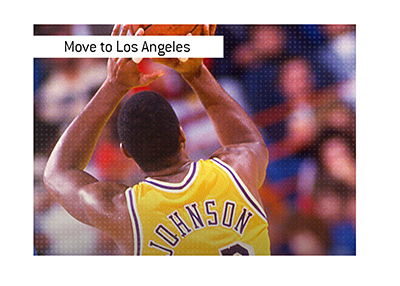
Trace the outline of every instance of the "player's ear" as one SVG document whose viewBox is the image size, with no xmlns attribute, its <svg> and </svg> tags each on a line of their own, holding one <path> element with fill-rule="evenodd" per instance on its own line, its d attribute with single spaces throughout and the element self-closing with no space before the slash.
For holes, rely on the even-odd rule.
<svg viewBox="0 0 400 286">
<path fill-rule="evenodd" d="M 120 150 L 124 155 L 124 156 L 128 158 L 132 158 L 123 145 L 121 141 L 120 146 Z"/>
<path fill-rule="evenodd" d="M 180 126 L 180 130 L 179 139 L 180 143 L 183 143 L 185 146 L 186 141 L 186 137 L 183 130 L 182 126 Z"/>
</svg>

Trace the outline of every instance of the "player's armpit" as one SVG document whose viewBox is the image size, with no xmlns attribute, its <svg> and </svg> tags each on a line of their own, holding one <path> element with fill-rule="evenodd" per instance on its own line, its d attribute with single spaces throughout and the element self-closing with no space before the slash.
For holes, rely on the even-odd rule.
<svg viewBox="0 0 400 286">
<path fill-rule="evenodd" d="M 51 168 L 46 168 L 44 176 L 44 183 L 47 189 L 55 200 L 57 200 L 70 215 L 85 224 L 92 225 L 82 207 L 81 200 L 80 201 L 79 191 L 83 186 L 98 182 L 97 179 L 86 172 L 74 169 L 62 170 L 58 169 L 53 171 Z"/>
<path fill-rule="evenodd" d="M 225 146 L 216 151 L 210 158 L 216 157 L 227 163 L 230 167 L 234 169 L 248 188 L 260 202 L 258 190 L 264 182 L 266 174 L 266 170 L 268 162 L 268 149 L 263 144 L 257 143 L 244 143 Z"/>
<path fill-rule="evenodd" d="M 129 217 L 128 211 L 126 209 L 126 216 L 120 212 L 125 209 L 125 192 L 128 187 L 122 184 L 110 182 L 98 182 L 82 187 L 79 191 L 79 198 L 81 202 L 81 205 L 91 225 L 101 230 L 108 232 L 117 225 L 119 225 L 118 221 L 123 217 Z"/>
</svg>

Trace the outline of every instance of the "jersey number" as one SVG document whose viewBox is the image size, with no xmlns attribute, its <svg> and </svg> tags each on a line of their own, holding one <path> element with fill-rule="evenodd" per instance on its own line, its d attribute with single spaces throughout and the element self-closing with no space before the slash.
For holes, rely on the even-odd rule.
<svg viewBox="0 0 400 286">
<path fill-rule="evenodd" d="M 242 242 L 236 242 L 224 247 L 219 249 L 220 254 L 224 256 L 229 256 L 248 255 L 255 255 L 254 250 L 252 246 Z"/>
</svg>

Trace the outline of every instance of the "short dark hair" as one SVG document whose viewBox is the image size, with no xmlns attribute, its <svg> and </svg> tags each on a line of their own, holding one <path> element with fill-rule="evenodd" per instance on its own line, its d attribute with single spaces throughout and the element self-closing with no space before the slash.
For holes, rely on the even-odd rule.
<svg viewBox="0 0 400 286">
<path fill-rule="evenodd" d="M 141 91 L 131 96 L 126 102 L 119 113 L 118 120 L 118 129 L 119 137 L 125 149 L 128 153 L 144 171 L 156 171 L 168 167 L 171 158 L 177 155 L 180 148 L 179 135 L 180 137 L 180 123 L 174 111 L 168 101 L 159 94 L 151 91 Z"/>
</svg>

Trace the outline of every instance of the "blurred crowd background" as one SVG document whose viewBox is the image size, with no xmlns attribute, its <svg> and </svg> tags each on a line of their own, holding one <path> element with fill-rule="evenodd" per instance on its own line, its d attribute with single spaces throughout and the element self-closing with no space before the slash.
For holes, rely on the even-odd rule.
<svg viewBox="0 0 400 286">
<path fill-rule="evenodd" d="M 275 255 L 356 255 L 356 230 L 355 193 L 356 177 L 355 150 L 356 30 L 354 25 L 219 25 L 215 34 L 224 36 L 225 56 L 221 59 L 205 59 L 206 64 L 223 87 L 247 111 L 259 128 L 270 151 L 270 161 L 265 182 L 260 191 L 270 225 L 271 253 Z M 44 187 L 42 177 L 46 161 L 57 140 L 68 125 L 95 93 L 106 77 L 106 59 L 34 59 L 34 244 L 39 255 L 107 255 L 120 254 L 112 239 L 102 233 L 73 219 L 49 194 Z M 220 145 L 203 108 L 189 87 L 176 72 L 165 67 L 165 75 L 145 89 L 154 90 L 164 95 L 171 103 L 178 115 L 188 140 L 187 149 L 192 160 L 208 158 Z M 122 182 L 132 186 L 142 179 L 139 175 L 133 176 L 135 165 L 120 153 L 115 114 L 106 125 L 87 170 L 99 179 Z M 34 35 L 107 35 L 111 33 L 112 25 L 34 25 Z M 139 66 L 144 72 L 161 68 L 150 60 L 144 59 Z"/>
</svg>

